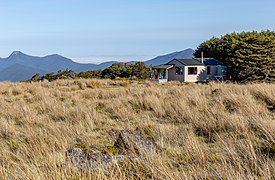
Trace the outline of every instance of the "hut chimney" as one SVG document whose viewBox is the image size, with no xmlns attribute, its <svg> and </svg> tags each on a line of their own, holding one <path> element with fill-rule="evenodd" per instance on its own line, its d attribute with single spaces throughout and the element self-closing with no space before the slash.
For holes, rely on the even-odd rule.
<svg viewBox="0 0 275 180">
<path fill-rule="evenodd" d="M 202 50 L 201 55 L 201 62 L 203 65 L 204 61 L 204 56 L 203 58 L 204 55 Z"/>
</svg>

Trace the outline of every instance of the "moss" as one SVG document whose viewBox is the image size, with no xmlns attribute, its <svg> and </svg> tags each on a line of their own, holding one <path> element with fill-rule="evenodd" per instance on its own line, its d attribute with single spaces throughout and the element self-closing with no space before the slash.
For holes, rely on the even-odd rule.
<svg viewBox="0 0 275 180">
<path fill-rule="evenodd" d="M 73 147 L 77 147 L 83 150 L 83 151 L 86 156 L 86 157 L 90 157 L 89 156 L 91 153 L 91 151 L 89 147 L 86 143 L 80 141 L 80 142 L 75 143 L 75 146 Z"/>
<path fill-rule="evenodd" d="M 86 149 L 87 148 L 87 144 L 86 144 L 82 142 L 78 142 L 74 145 L 77 147 L 82 149 Z"/>
<path fill-rule="evenodd" d="M 94 138 L 98 139 L 102 139 L 102 137 L 98 135 Z"/>
<path fill-rule="evenodd" d="M 118 148 L 117 148 L 113 146 L 107 146 L 102 152 L 102 153 L 112 155 L 118 155 L 119 153 L 119 152 Z"/>
<path fill-rule="evenodd" d="M 96 111 L 100 111 L 104 108 L 104 104 L 102 103 L 98 103 L 98 105 L 96 107 Z"/>
</svg>

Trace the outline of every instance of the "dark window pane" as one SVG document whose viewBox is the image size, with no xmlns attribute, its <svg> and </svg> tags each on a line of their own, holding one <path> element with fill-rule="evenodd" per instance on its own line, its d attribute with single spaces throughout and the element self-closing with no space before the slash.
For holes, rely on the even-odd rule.
<svg viewBox="0 0 275 180">
<path fill-rule="evenodd" d="M 189 67 L 188 70 L 188 75 L 197 75 L 197 67 Z"/>
<path fill-rule="evenodd" d="M 183 75 L 183 68 L 179 67 L 176 67 L 176 75 Z"/>
<path fill-rule="evenodd" d="M 209 66 L 207 66 L 207 73 L 208 75 L 211 74 L 211 67 Z"/>
</svg>

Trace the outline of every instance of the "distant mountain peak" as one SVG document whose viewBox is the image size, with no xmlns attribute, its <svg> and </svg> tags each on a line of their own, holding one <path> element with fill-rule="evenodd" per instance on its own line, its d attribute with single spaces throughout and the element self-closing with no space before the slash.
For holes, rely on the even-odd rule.
<svg viewBox="0 0 275 180">
<path fill-rule="evenodd" d="M 20 51 L 13 51 L 10 55 L 9 57 L 14 57 L 24 55 L 26 55 Z"/>
<path fill-rule="evenodd" d="M 48 55 L 44 57 L 59 57 L 66 58 L 67 60 L 67 58 L 59 54 L 50 54 L 52 55 Z"/>
<path fill-rule="evenodd" d="M 184 50 L 186 51 L 195 51 L 191 48 L 187 48 L 187 49 Z"/>
<path fill-rule="evenodd" d="M 180 51 L 173 52 L 169 54 L 162 55 L 154 58 L 154 59 L 149 60 L 145 62 L 148 65 L 153 65 L 153 66 L 167 63 L 168 62 L 175 58 L 192 58 L 193 56 L 194 50 L 190 48 Z"/>
<path fill-rule="evenodd" d="M 10 54 L 13 55 L 17 55 L 24 54 L 20 51 L 14 51 Z"/>
</svg>

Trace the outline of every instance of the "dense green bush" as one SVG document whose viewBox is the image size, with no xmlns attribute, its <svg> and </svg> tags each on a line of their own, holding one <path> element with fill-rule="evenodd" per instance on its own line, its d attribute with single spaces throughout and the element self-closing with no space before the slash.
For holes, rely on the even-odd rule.
<svg viewBox="0 0 275 180">
<path fill-rule="evenodd" d="M 87 79 L 90 78 L 101 78 L 102 74 L 102 70 L 90 70 L 86 72 L 80 72 L 78 75 L 78 77 Z"/>
<path fill-rule="evenodd" d="M 66 69 L 62 71 L 61 70 L 56 73 L 56 74 L 52 72 L 53 73 L 49 73 L 43 76 L 42 76 L 38 73 L 33 76 L 30 80 L 31 81 L 40 81 L 45 80 L 45 79 L 49 81 L 53 81 L 59 79 L 74 79 L 78 77 L 78 74 L 74 72 L 75 71 L 68 69 Z"/>
<path fill-rule="evenodd" d="M 102 78 L 109 78 L 113 79 L 118 77 L 122 78 L 126 78 L 135 77 L 139 79 L 144 79 L 148 78 L 152 70 L 153 69 L 149 66 L 148 66 L 143 62 L 136 62 L 135 64 L 123 63 L 116 63 L 111 66 L 110 67 L 103 70 L 102 73 Z"/>
<path fill-rule="evenodd" d="M 93 78 L 108 78 L 112 79 L 119 78 L 144 79 L 148 78 L 151 73 L 152 69 L 151 66 L 147 66 L 144 62 L 138 62 L 134 64 L 126 63 L 115 63 L 111 66 L 103 70 L 90 70 L 86 72 L 81 72 L 78 74 L 76 73 L 72 70 L 66 69 L 62 71 L 61 70 L 56 73 L 49 73 L 43 76 L 39 74 L 35 74 L 30 80 L 31 81 L 41 81 L 45 79 L 49 81 L 51 81 L 59 79 L 65 79 L 86 78 L 84 79 Z"/>
<path fill-rule="evenodd" d="M 250 32 L 235 33 L 227 34 L 219 38 L 214 37 L 206 41 L 199 45 L 195 52 L 195 57 L 201 57 L 201 52 L 203 51 L 205 57 L 213 57 L 225 63 L 228 68 L 228 78 L 235 81 L 239 82 L 256 81 L 275 81 L 275 32 L 271 31 L 266 31 L 258 32 L 254 31 Z"/>
</svg>

